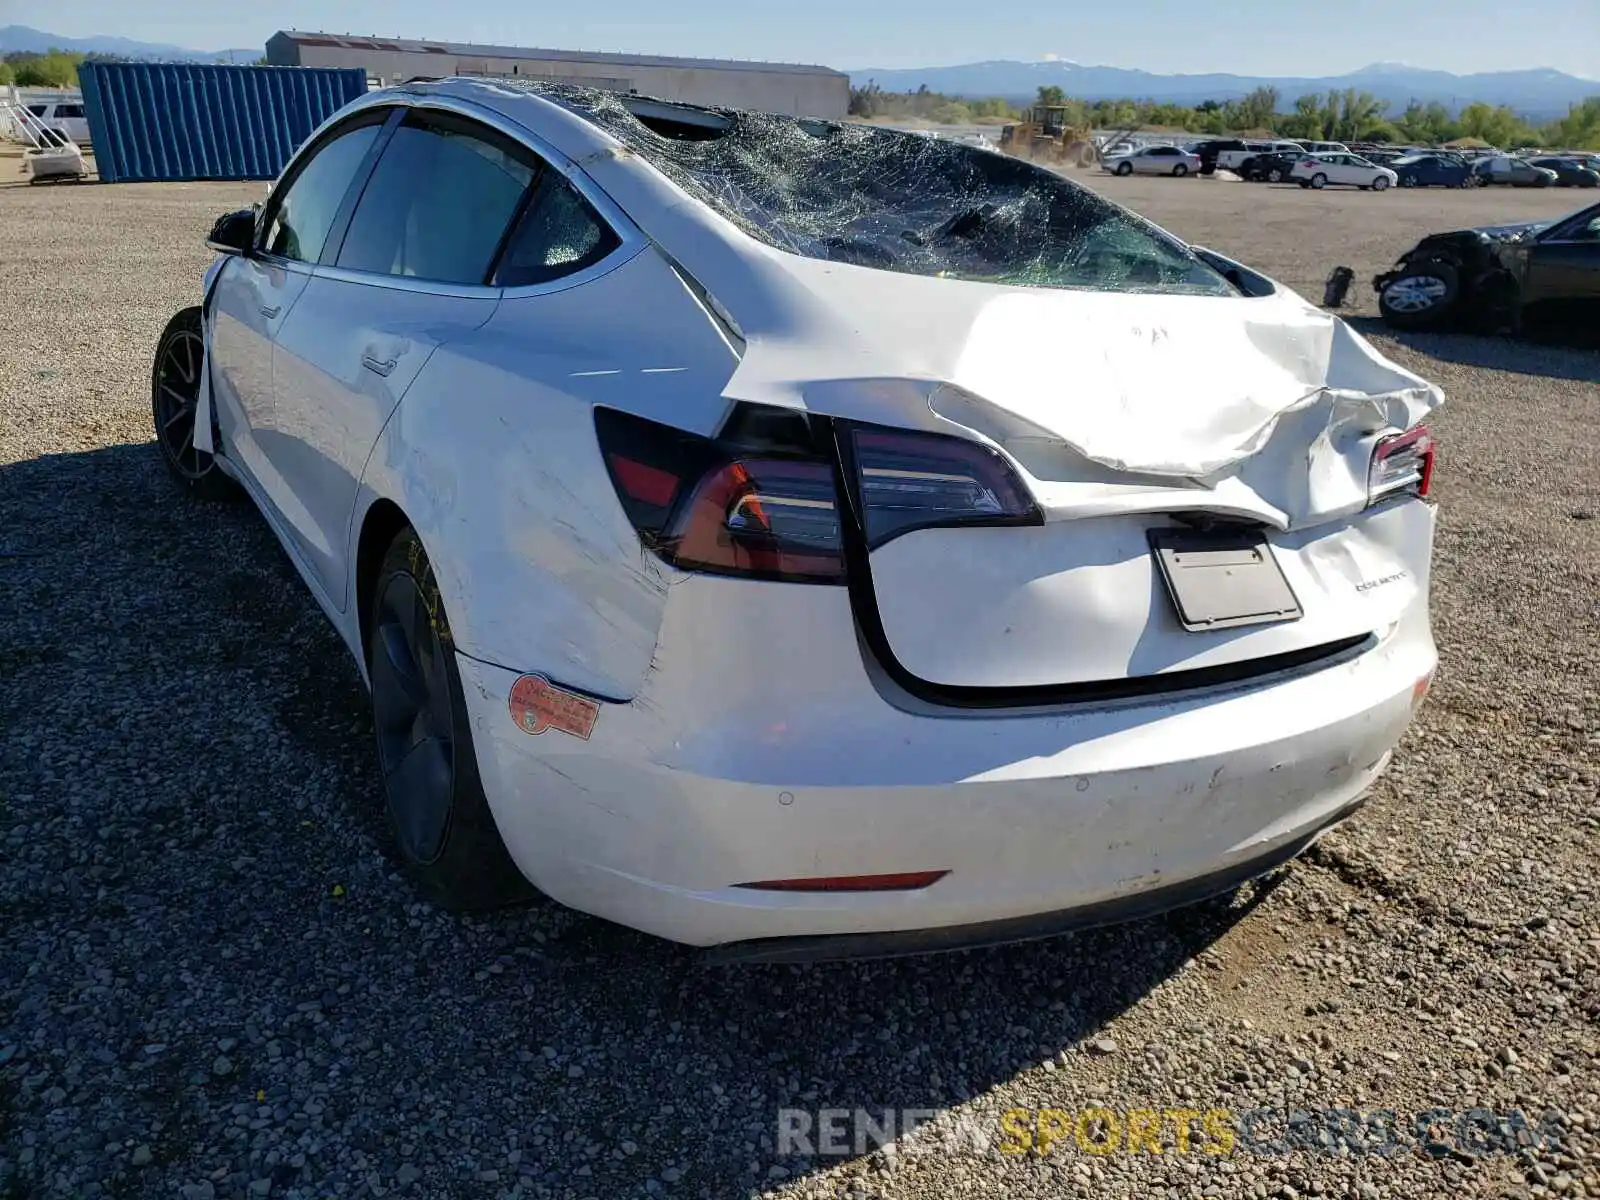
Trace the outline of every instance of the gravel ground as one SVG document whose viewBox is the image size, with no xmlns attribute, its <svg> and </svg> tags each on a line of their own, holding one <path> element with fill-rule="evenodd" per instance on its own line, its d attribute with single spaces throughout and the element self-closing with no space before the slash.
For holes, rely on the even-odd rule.
<svg viewBox="0 0 1600 1200">
<path fill-rule="evenodd" d="M 1034 946 L 880 964 L 706 971 L 681 950 L 546 906 L 467 921 L 419 904 L 387 860 L 366 716 L 355 672 L 258 517 L 244 505 L 203 506 L 169 488 L 148 437 L 148 354 L 169 313 L 196 298 L 209 219 L 260 194 L 257 184 L 0 189 L 0 888 L 0 1196 L 453 1196 L 987 1196 L 1354 1197 L 1599 1195 L 1600 901 L 1595 880 L 1600 780 L 1600 356 L 1461 337 L 1378 339 L 1384 349 L 1445 386 L 1435 611 L 1444 664 L 1431 701 L 1363 815 L 1272 881 L 1172 917 Z M 779 1153 L 778 1109 L 919 1107 L 994 1137 L 1008 1108 L 1080 1109 L 1097 1102 L 1112 1109 L 1276 1110 L 1305 1109 L 1395 1109 L 1402 1129 L 1430 1108 L 1564 1113 L 1564 1142 L 1515 1154 L 1174 1152 L 1100 1155 L 1066 1141 L 1045 1155 L 917 1134 L 893 1151 L 831 1158 Z M 1315 294 L 1335 262 L 1357 268 L 1356 317 L 1372 315 L 1369 276 L 1424 231 L 1576 208 L 1573 193 L 1326 194 L 1196 181 L 1095 179 L 1095 184 L 1168 225 Z"/>
</svg>

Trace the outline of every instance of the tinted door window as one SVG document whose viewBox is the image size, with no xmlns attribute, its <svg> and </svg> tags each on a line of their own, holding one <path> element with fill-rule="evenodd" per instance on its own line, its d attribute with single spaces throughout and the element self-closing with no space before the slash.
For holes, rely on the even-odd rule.
<svg viewBox="0 0 1600 1200">
<path fill-rule="evenodd" d="M 57 107 L 56 116 L 65 119 L 83 119 L 84 111 L 81 105 L 73 104 L 64 104 Z"/>
<path fill-rule="evenodd" d="M 508 244 L 495 282 L 502 286 L 524 286 L 546 283 L 587 268 L 603 259 L 619 246 L 621 240 L 568 181 L 553 170 L 547 171 L 539 191 L 529 205 Z"/>
<path fill-rule="evenodd" d="M 344 197 L 381 129 L 381 119 L 346 132 L 324 144 L 289 182 L 281 198 L 275 199 L 263 248 L 269 253 L 302 262 L 317 263 Z"/>
<path fill-rule="evenodd" d="M 438 113 L 412 112 L 394 132 L 360 198 L 338 256 L 337 266 L 353 270 L 462 285 L 483 284 L 504 234 L 526 192 L 539 174 L 538 160 L 526 150 L 486 128 Z"/>
</svg>

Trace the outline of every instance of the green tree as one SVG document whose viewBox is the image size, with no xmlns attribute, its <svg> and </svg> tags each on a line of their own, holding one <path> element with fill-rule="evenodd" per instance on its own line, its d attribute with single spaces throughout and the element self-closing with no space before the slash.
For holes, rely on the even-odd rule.
<svg viewBox="0 0 1600 1200">
<path fill-rule="evenodd" d="M 1280 96 L 1276 88 L 1264 86 L 1253 90 L 1239 104 L 1239 127 L 1247 129 L 1262 128 L 1271 128 L 1276 114 Z"/>
<path fill-rule="evenodd" d="M 1387 124 L 1384 119 L 1386 105 L 1369 93 L 1351 88 L 1338 95 L 1337 115 L 1332 118 L 1333 133 L 1329 135 L 1329 140 L 1352 141 L 1373 140 L 1377 132 Z M 1333 97 L 1330 92 L 1330 110 Z"/>
<path fill-rule="evenodd" d="M 851 89 L 848 110 L 849 115 L 870 119 L 879 114 L 883 92 L 874 81 L 869 81 L 865 86 Z"/>
<path fill-rule="evenodd" d="M 77 80 L 77 68 L 84 56 L 53 50 L 44 55 L 31 55 L 19 61 L 13 60 L 14 81 L 18 87 L 73 87 Z"/>
<path fill-rule="evenodd" d="M 1057 106 L 1067 103 L 1067 97 L 1062 88 L 1056 85 L 1039 86 L 1037 93 L 1037 104 L 1041 106 Z"/>
<path fill-rule="evenodd" d="M 1435 102 L 1424 105 L 1419 101 L 1413 99 L 1393 124 L 1402 140 L 1424 144 L 1437 145 L 1461 137 L 1460 127 L 1456 120 L 1442 104 Z"/>
<path fill-rule="evenodd" d="M 1296 98 L 1294 112 L 1278 117 L 1276 124 L 1277 131 L 1290 138 L 1321 140 L 1324 123 L 1322 98 L 1315 94 L 1307 94 Z"/>
<path fill-rule="evenodd" d="M 0 86 L 6 86 L 11 85 L 14 81 L 14 73 L 9 63 L 0 60 Z"/>
<path fill-rule="evenodd" d="M 1477 102 L 1465 107 L 1458 116 L 1462 136 L 1479 138 L 1501 149 L 1538 144 L 1540 134 L 1509 107 L 1492 107 L 1485 103 Z"/>
<path fill-rule="evenodd" d="M 1566 117 L 1547 126 L 1542 132 L 1545 142 L 1551 146 L 1563 149 L 1600 149 L 1600 96 L 1586 98 L 1582 103 L 1571 106 Z"/>
</svg>

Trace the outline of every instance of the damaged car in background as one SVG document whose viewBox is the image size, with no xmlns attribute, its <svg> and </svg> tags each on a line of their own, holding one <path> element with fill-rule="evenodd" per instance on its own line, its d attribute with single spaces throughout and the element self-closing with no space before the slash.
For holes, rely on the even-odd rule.
<svg viewBox="0 0 1600 1200">
<path fill-rule="evenodd" d="M 1374 278 L 1382 318 L 1393 328 L 1416 331 L 1460 329 L 1483 333 L 1510 332 L 1560 336 L 1585 342 L 1600 334 L 1600 205 L 1594 205 L 1559 220 L 1477 228 L 1430 235 L 1400 257 L 1394 268 Z"/>
<path fill-rule="evenodd" d="M 694 108 L 534 82 L 455 80 L 368 93 L 311 137 L 258 211 L 219 219 L 203 306 L 173 317 L 152 367 L 156 438 L 172 474 L 196 494 L 240 485 L 262 512 L 369 685 L 377 756 L 397 855 L 429 898 L 462 909 L 535 894 L 732 960 L 789 960 L 895 954 L 1017 940 L 1156 912 L 1225 891 L 1286 861 L 1357 809 L 1412 719 L 1436 667 L 1428 609 L 1437 390 L 1279 283 L 1174 237 L 1061 176 L 982 149 L 875 128 Z M 1195 368 L 1220 356 L 1232 364 L 1224 380 Z"/>
</svg>

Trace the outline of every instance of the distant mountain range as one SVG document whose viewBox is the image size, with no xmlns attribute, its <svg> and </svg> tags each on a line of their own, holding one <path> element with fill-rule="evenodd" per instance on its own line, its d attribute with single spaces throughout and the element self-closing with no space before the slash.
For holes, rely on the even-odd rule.
<svg viewBox="0 0 1600 1200">
<path fill-rule="evenodd" d="M 1301 95 L 1353 88 L 1373 94 L 1398 111 L 1410 101 L 1440 102 L 1456 110 L 1475 101 L 1508 106 L 1534 119 L 1563 117 L 1571 104 L 1600 93 L 1600 81 L 1584 79 L 1549 68 L 1461 75 L 1391 63 L 1376 63 L 1344 75 L 1328 77 L 1258 77 L 1227 74 L 1161 75 L 1135 69 L 1083 65 L 1062 60 L 1031 62 L 1002 60 L 916 69 L 861 69 L 848 72 L 855 87 L 872 81 L 887 91 L 911 91 L 925 85 L 933 92 L 970 97 L 1034 98 L 1040 86 L 1057 85 L 1070 97 L 1087 100 L 1146 99 L 1185 105 L 1240 98 L 1261 85 L 1277 88 L 1285 108 Z"/>
<path fill-rule="evenodd" d="M 143 42 L 119 37 L 101 36 L 74 38 L 58 35 L 19 25 L 0 27 L 0 54 L 22 51 L 44 53 L 54 49 L 86 54 L 97 53 L 139 59 L 168 61 L 253 63 L 265 55 L 262 48 L 213 51 L 199 51 L 171 45 Z"/>
</svg>

